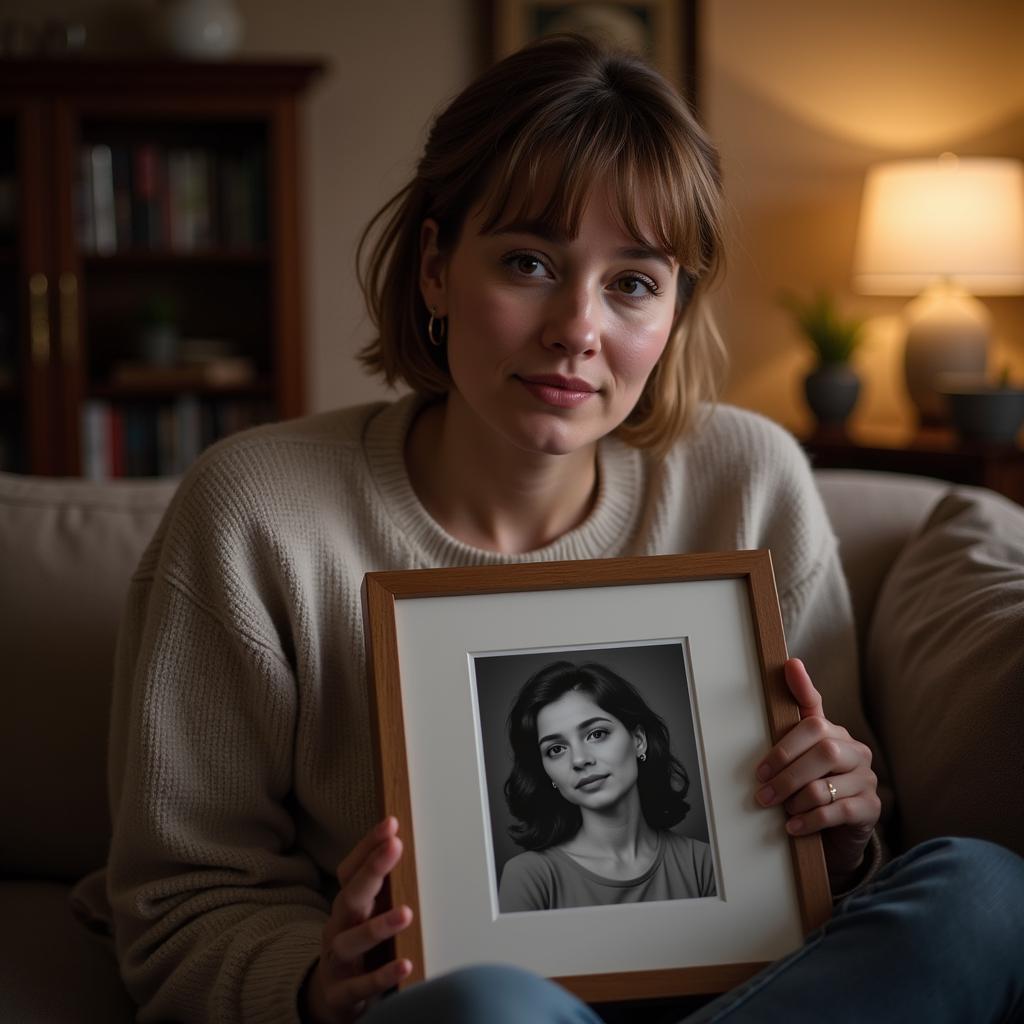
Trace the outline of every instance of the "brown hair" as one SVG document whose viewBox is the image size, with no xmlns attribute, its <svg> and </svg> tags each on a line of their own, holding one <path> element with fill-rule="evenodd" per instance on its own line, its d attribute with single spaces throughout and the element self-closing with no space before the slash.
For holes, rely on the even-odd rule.
<svg viewBox="0 0 1024 1024">
<path fill-rule="evenodd" d="M 439 223 L 438 246 L 442 254 L 453 248 L 472 205 L 485 200 L 488 231 L 502 220 L 516 184 L 525 182 L 523 205 L 536 201 L 535 186 L 543 173 L 555 180 L 542 211 L 520 210 L 541 221 L 555 236 L 574 237 L 592 185 L 607 179 L 625 229 L 636 238 L 673 256 L 680 265 L 676 315 L 667 347 L 648 380 L 639 401 L 617 433 L 628 443 L 662 454 L 690 426 L 700 400 L 714 396 L 725 353 L 709 311 L 705 293 L 722 260 L 721 179 L 718 153 L 675 89 L 638 57 L 608 51 L 576 35 L 541 39 L 496 64 L 457 96 L 435 120 L 414 178 L 377 213 L 362 234 L 357 255 L 360 283 L 379 336 L 358 354 L 364 365 L 392 385 L 401 380 L 419 393 L 442 396 L 452 386 L 444 349 L 431 345 L 426 332 L 428 314 L 419 287 L 421 224 L 429 217 Z M 641 222 L 654 236 L 645 240 Z"/>
</svg>

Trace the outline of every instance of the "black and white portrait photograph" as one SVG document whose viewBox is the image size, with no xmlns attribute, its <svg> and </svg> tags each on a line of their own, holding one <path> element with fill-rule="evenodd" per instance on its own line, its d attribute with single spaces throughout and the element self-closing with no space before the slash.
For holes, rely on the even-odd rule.
<svg viewBox="0 0 1024 1024">
<path fill-rule="evenodd" d="M 718 893 L 687 668 L 684 639 L 596 648 L 561 648 L 476 655 L 473 659 L 500 914 L 579 907 L 713 897 Z"/>
</svg>

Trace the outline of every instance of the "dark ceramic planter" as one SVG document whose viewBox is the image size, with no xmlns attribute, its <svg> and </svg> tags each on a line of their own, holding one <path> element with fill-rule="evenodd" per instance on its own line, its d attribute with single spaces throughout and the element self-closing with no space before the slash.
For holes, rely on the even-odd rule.
<svg viewBox="0 0 1024 1024">
<path fill-rule="evenodd" d="M 973 388 L 964 387 L 942 391 L 948 405 L 950 416 L 957 431 L 964 440 L 998 444 L 1012 444 L 1024 423 L 1024 390 L 1012 388 L 979 387 Z"/>
<path fill-rule="evenodd" d="M 805 393 L 808 405 L 821 427 L 837 427 L 845 423 L 856 403 L 860 390 L 860 381 L 856 374 L 849 366 L 838 364 L 834 365 L 821 365 L 808 375 L 805 381 Z"/>
</svg>

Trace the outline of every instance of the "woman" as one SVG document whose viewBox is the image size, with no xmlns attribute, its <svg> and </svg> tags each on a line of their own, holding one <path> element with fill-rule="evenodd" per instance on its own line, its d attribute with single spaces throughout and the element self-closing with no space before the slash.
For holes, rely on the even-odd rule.
<svg viewBox="0 0 1024 1024">
<path fill-rule="evenodd" d="M 122 975 L 145 1020 L 346 1022 L 411 972 L 404 959 L 371 966 L 367 956 L 411 922 L 409 907 L 375 908 L 375 899 L 403 851 L 393 818 L 377 823 L 359 593 L 366 570 L 762 547 L 771 547 L 788 640 L 811 664 L 831 713 L 866 738 L 857 704 L 851 615 L 834 541 L 802 456 L 790 437 L 753 414 L 701 407 L 718 359 L 705 293 L 720 260 L 721 202 L 716 151 L 671 88 L 637 59 L 611 57 L 579 39 L 550 41 L 506 59 L 467 88 L 437 119 L 412 182 L 379 214 L 364 254 L 364 287 L 380 335 L 363 355 L 366 365 L 414 392 L 399 401 L 324 414 L 244 433 L 208 451 L 183 481 L 131 583 L 116 663 L 110 744 L 113 833 L 103 901 L 93 901 L 96 917 L 111 917 Z M 759 765 L 758 800 L 785 808 L 790 832 L 822 832 L 835 891 L 857 884 L 875 868 L 872 837 L 880 806 L 868 747 L 828 719 L 806 670 L 793 662 L 786 676 L 805 717 Z M 488 1002 L 509 991 L 508 1002 L 479 1011 L 478 1019 L 545 1019 L 550 1013 L 520 1001 L 551 987 L 471 974 L 380 1001 L 367 1018 L 460 1020 L 467 987 Z M 785 976 L 802 981 L 795 1005 L 820 1012 L 828 995 L 787 965 Z M 897 960 L 888 936 L 856 933 L 882 967 Z M 918 951 L 934 947 L 931 925 L 890 934 Z M 990 977 L 1000 959 L 991 951 L 975 972 L 989 992 L 1013 991 Z M 1000 934 L 970 950 L 1015 946 Z M 832 938 L 814 949 L 844 959 Z M 567 1017 L 586 1020 L 586 1007 L 572 1003 Z"/>
<path fill-rule="evenodd" d="M 560 661 L 544 667 L 525 683 L 510 712 L 508 726 L 515 764 L 504 788 L 510 811 L 519 821 L 509 832 L 526 851 L 506 862 L 498 891 L 501 912 L 523 911 L 709 896 L 717 894 L 709 844 L 668 831 L 683 820 L 690 808 L 685 798 L 690 783 L 684 767 L 671 753 L 668 728 L 630 683 L 603 665 Z"/>
</svg>

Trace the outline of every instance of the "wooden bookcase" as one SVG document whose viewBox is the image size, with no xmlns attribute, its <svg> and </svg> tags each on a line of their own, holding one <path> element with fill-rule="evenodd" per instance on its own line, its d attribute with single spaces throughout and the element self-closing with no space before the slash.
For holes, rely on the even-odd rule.
<svg viewBox="0 0 1024 1024">
<path fill-rule="evenodd" d="M 298 103 L 321 66 L 314 63 L 198 63 L 175 61 L 0 61 L 0 470 L 51 475 L 152 475 L 180 471 L 202 446 L 236 428 L 303 412 L 304 335 L 299 227 Z M 156 346 L 152 327 L 160 319 L 172 343 Z"/>
</svg>

